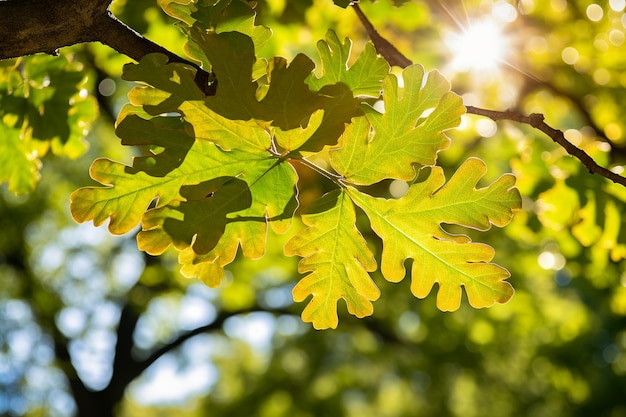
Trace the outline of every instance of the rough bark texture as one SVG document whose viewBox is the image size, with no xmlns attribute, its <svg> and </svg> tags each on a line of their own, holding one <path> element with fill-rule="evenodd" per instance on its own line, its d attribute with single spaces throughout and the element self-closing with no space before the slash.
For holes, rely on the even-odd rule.
<svg viewBox="0 0 626 417">
<path fill-rule="evenodd" d="M 33 54 L 38 52 L 53 53 L 60 47 L 97 40 L 97 34 L 89 28 L 97 15 L 106 15 L 110 0 L 75 1 L 61 0 L 6 0 L 0 2 L 0 59 L 11 58 Z"/>
<path fill-rule="evenodd" d="M 166 55 L 170 62 L 183 62 L 196 69 L 196 83 L 207 94 L 214 93 L 208 86 L 209 74 L 197 65 L 176 55 L 164 48 L 150 41 L 120 21 L 107 10 L 112 0 L 0 0 L 0 59 L 7 59 L 39 53 L 57 54 L 57 50 L 62 47 L 81 43 L 98 41 L 137 61 L 147 54 L 157 52 Z"/>
</svg>

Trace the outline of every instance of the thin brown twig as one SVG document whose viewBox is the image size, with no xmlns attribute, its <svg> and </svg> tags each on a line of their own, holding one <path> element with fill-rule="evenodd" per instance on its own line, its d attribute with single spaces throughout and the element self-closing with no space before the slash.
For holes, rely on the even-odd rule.
<svg viewBox="0 0 626 417">
<path fill-rule="evenodd" d="M 561 146 L 571 155 L 580 160 L 590 173 L 596 173 L 614 182 L 626 186 L 626 178 L 598 165 L 587 153 L 567 140 L 561 130 L 555 129 L 545 123 L 543 114 L 534 113 L 526 115 L 513 111 L 501 111 L 489 110 L 471 106 L 466 106 L 467 113 L 487 117 L 495 121 L 508 120 L 526 124 L 544 133 L 554 141 Z"/>
<path fill-rule="evenodd" d="M 561 146 L 571 155 L 580 160 L 590 173 L 595 173 L 626 187 L 626 178 L 618 174 L 598 165 L 587 153 L 567 140 L 561 130 L 555 129 L 544 122 L 544 115 L 535 113 L 527 115 L 514 111 L 500 111 L 484 109 L 472 106 L 466 106 L 467 112 L 473 114 L 490 118 L 495 121 L 504 120 L 509 120 L 528 125 L 544 133 L 554 141 Z M 395 65 L 404 68 L 412 64 L 412 61 L 405 56 L 399 51 L 388 41 L 376 31 L 372 24 L 355 1 L 352 5 L 376 49 L 378 53 L 386 59 L 390 65 Z"/>
<path fill-rule="evenodd" d="M 386 39 L 379 34 L 369 20 L 364 14 L 356 2 L 352 3 L 352 7 L 373 43 L 377 52 L 386 59 L 389 64 L 404 68 L 412 64 L 412 61 L 403 54 L 392 44 Z"/>
</svg>

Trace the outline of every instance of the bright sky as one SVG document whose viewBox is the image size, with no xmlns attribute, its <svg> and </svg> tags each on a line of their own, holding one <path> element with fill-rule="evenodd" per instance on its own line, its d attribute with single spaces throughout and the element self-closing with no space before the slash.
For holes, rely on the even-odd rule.
<svg viewBox="0 0 626 417">
<path fill-rule="evenodd" d="M 446 36 L 444 41 L 449 48 L 453 55 L 451 66 L 456 72 L 492 70 L 497 68 L 504 58 L 506 49 L 506 41 L 501 31 L 500 25 L 494 19 L 484 19 L 473 24 L 467 29 L 460 32 L 449 32 Z"/>
<path fill-rule="evenodd" d="M 452 55 L 450 67 L 453 72 L 493 72 L 507 59 L 507 53 L 510 49 L 509 39 L 503 32 L 506 25 L 516 20 L 518 16 L 517 10 L 510 3 L 503 1 L 496 1 L 491 8 L 491 12 L 474 18 L 455 16 L 450 15 L 457 24 L 457 29 L 448 31 L 444 36 L 444 42 Z"/>
</svg>

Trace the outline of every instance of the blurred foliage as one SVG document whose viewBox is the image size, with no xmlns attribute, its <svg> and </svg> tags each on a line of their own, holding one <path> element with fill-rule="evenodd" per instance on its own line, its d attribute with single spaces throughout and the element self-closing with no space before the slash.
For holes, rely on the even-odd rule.
<svg viewBox="0 0 626 417">
<path fill-rule="evenodd" d="M 17 194 L 23 194 L 33 191 L 39 179 L 39 170 L 41 166 L 41 159 L 51 149 L 53 153 L 74 159 L 84 154 L 87 144 L 84 139 L 91 123 L 97 116 L 97 107 L 94 97 L 89 94 L 93 87 L 92 79 L 80 61 L 70 62 L 67 56 L 56 58 L 43 55 L 3 61 L 0 65 L 0 127 L 3 140 L 0 144 L 0 183 L 8 182 L 9 190 Z"/>
<path fill-rule="evenodd" d="M 95 155 L 129 159 L 113 134 L 111 120 L 103 118 L 94 125 L 88 140 L 92 145 L 85 156 L 69 164 L 54 154 L 44 157 L 42 182 L 34 194 L 17 198 L 3 187 L 0 200 L 0 415 L 71 415 L 76 411 L 63 361 L 54 344 L 67 343 L 81 378 L 96 392 L 107 383 L 120 308 L 131 303 L 142 314 L 134 334 L 136 355 L 145 355 L 190 329 L 212 322 L 218 314 L 256 308 L 270 313 L 236 314 L 218 328 L 193 338 L 152 366 L 127 391 L 117 415 L 127 417 L 147 415 L 357 416 L 626 416 L 626 286 L 624 188 L 592 175 L 554 143 L 528 127 L 510 123 L 494 124 L 467 114 L 439 163 L 451 174 L 471 152 L 489 165 L 486 183 L 512 170 L 523 198 L 523 208 L 507 228 L 483 233 L 480 239 L 497 248 L 496 261 L 509 267 L 517 294 L 507 304 L 477 311 L 464 304 L 456 313 L 444 314 L 436 309 L 434 297 L 419 301 L 410 294 L 408 280 L 394 285 L 373 274 L 383 296 L 376 302 L 377 316 L 357 321 L 340 308 L 341 324 L 336 331 L 315 332 L 297 318 L 298 304 L 289 315 L 296 260 L 280 256 L 287 236 L 271 236 L 267 254 L 259 262 L 236 258 L 219 289 L 212 290 L 177 275 L 175 257 L 143 258 L 128 239 L 112 239 L 100 229 L 73 225 L 68 215 L 68 194 L 77 186 L 90 184 L 85 171 Z M 626 26 L 625 1 L 464 1 L 441 7 L 439 1 L 361 2 L 361 8 L 378 30 L 415 62 L 443 72 L 467 104 L 500 109 L 513 108 L 546 114 L 546 121 L 605 166 L 623 170 L 626 154 L 624 49 Z M 258 21 L 272 28 L 273 34 L 259 52 L 260 56 L 284 55 L 290 59 L 300 51 L 316 58 L 316 42 L 333 28 L 341 39 L 349 35 L 360 52 L 366 37 L 354 13 L 324 0 L 299 1 L 265 0 L 257 2 Z M 451 65 L 455 55 L 444 41 L 449 34 L 485 17 L 496 19 L 510 43 L 502 65 L 489 69 L 460 71 Z M 125 83 L 118 78 L 124 58 L 98 44 L 69 48 L 64 59 L 94 68 L 83 86 L 100 100 L 100 111 L 121 108 Z M 112 9 L 124 22 L 181 53 L 185 40 L 153 1 L 116 1 Z M 329 185 L 321 181 L 301 191 L 302 204 L 327 191 Z M 96 88 L 107 77 L 119 88 L 115 95 L 103 97 Z M 372 233 L 364 233 L 377 255 L 383 248 Z M 445 229 L 474 236 L 473 230 Z M 388 181 L 377 186 L 390 193 Z"/>
</svg>

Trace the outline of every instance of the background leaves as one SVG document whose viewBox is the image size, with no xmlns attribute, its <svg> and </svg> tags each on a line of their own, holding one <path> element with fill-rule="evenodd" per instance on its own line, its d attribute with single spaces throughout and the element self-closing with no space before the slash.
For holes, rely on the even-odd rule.
<svg viewBox="0 0 626 417">
<path fill-rule="evenodd" d="M 90 125 L 98 115 L 97 108 L 94 97 L 90 95 L 89 72 L 84 70 L 82 62 L 71 62 L 71 57 L 65 56 L 56 58 L 41 55 L 4 61 L 0 65 L 0 105 L 1 135 L 3 139 L 0 143 L 0 183 L 8 182 L 10 191 L 20 195 L 33 191 L 39 180 L 40 160 L 50 149 L 55 154 L 75 160 L 87 150 L 87 144 L 84 139 Z"/>
</svg>

